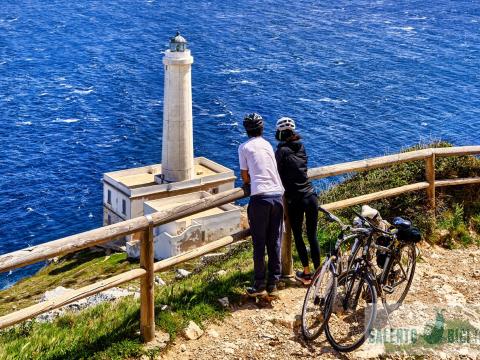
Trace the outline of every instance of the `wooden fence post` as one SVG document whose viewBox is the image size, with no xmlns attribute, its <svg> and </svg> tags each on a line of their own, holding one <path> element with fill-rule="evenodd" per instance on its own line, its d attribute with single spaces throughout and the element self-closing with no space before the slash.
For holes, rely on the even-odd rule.
<svg viewBox="0 0 480 360">
<path fill-rule="evenodd" d="M 141 242 L 140 261 L 140 266 L 146 271 L 146 275 L 141 278 L 140 289 L 141 304 L 140 315 L 140 331 L 142 338 L 145 343 L 152 341 L 155 337 L 155 325 L 154 302 L 154 255 L 153 232 L 153 222 L 151 217 L 147 214 L 147 218 L 149 221 L 149 226 L 144 232 Z"/>
<path fill-rule="evenodd" d="M 289 280 L 289 279 L 293 278 L 293 269 L 292 246 L 292 233 L 286 205 L 286 201 L 284 199 L 284 210 L 285 214 L 284 231 L 282 235 L 281 251 L 282 273 L 282 278 Z"/>
<path fill-rule="evenodd" d="M 435 211 L 436 204 L 435 195 L 435 153 L 432 153 L 431 156 L 430 156 L 425 159 L 426 173 L 426 179 L 429 184 L 429 186 L 427 189 L 427 193 L 429 204 L 430 210 Z"/>
</svg>

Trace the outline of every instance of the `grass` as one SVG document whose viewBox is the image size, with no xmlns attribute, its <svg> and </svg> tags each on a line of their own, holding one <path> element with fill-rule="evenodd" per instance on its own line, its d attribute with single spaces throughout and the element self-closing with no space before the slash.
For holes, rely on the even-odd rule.
<svg viewBox="0 0 480 360">
<path fill-rule="evenodd" d="M 131 297 L 97 306 L 76 314 L 67 314 L 50 323 L 27 322 L 0 333 L 0 359 L 120 359 L 138 357 L 145 354 L 138 334 L 139 324 L 139 301 Z M 173 340 L 191 319 L 199 324 L 207 320 L 222 319 L 225 315 L 225 311 L 217 300 L 227 295 L 232 302 L 237 301 L 252 278 L 252 250 L 249 243 L 236 248 L 225 262 L 209 265 L 187 278 L 161 287 L 156 287 L 155 303 L 156 307 L 156 322 L 157 328 L 169 333 Z M 221 269 L 226 269 L 227 273 L 221 276 L 216 273 Z M 91 264 L 92 271 L 99 264 L 93 259 L 95 265 Z M 168 304 L 168 309 L 162 310 L 164 304 Z"/>
</svg>

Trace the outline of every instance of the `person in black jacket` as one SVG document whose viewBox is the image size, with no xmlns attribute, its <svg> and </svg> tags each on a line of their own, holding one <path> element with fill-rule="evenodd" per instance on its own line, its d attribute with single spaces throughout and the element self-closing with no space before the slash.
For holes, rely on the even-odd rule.
<svg viewBox="0 0 480 360">
<path fill-rule="evenodd" d="M 316 270 L 320 265 L 320 251 L 317 238 L 318 204 L 317 194 L 307 175 L 307 157 L 303 143 L 300 140 L 300 136 L 295 131 L 295 123 L 293 119 L 286 117 L 282 117 L 277 121 L 276 132 L 276 138 L 279 142 L 275 153 L 278 169 L 285 191 L 284 195 L 286 200 L 287 210 L 291 225 L 297 251 L 303 266 L 303 271 L 296 271 L 296 278 L 305 284 L 309 284 L 311 280 L 311 275 L 307 250 L 303 238 L 303 233 L 302 229 L 303 225 L 304 217 L 306 218 L 306 229 L 307 237 L 310 247 L 311 259 Z"/>
</svg>

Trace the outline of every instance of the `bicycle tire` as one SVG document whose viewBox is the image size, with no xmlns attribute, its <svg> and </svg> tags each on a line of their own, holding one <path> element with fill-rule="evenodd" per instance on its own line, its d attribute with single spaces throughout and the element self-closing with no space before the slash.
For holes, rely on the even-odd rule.
<svg viewBox="0 0 480 360">
<path fill-rule="evenodd" d="M 355 270 L 351 270 L 341 275 L 338 279 L 336 295 L 331 304 L 329 319 L 325 327 L 325 333 L 328 341 L 334 349 L 340 352 L 349 352 L 354 350 L 361 346 L 366 340 L 374 323 L 377 310 L 377 292 L 369 273 L 365 272 L 359 272 Z M 358 332 L 359 338 L 347 344 L 347 337 L 354 332 L 356 324 L 365 326 Z M 358 279 L 359 283 L 354 294 L 355 296 L 345 295 L 346 288 L 355 288 L 355 283 Z M 356 309 L 360 297 L 365 301 L 366 307 L 361 309 Z M 362 317 L 362 313 L 369 316 L 366 322 Z M 366 285 L 367 293 L 362 296 L 364 287 Z M 341 319 L 344 313 L 346 313 L 345 322 Z M 348 327 L 353 326 L 353 331 Z M 348 299 L 345 305 L 344 299 Z M 354 308 L 348 309 L 349 305 Z M 353 300 L 352 304 L 349 303 Z"/>
<path fill-rule="evenodd" d="M 316 339 L 323 332 L 331 312 L 331 299 L 335 297 L 337 278 L 335 275 L 331 259 L 327 259 L 319 269 L 314 274 L 310 285 L 307 290 L 302 308 L 301 323 L 302 334 L 305 339 L 311 341 Z M 311 326 L 309 319 L 310 315 L 313 315 L 313 326 Z M 325 280 L 329 281 L 323 289 L 322 285 Z M 317 308 L 318 314 L 313 313 Z M 319 297 L 318 292 L 322 292 Z M 310 304 L 310 299 L 313 302 Z"/>
<path fill-rule="evenodd" d="M 404 249 L 409 249 L 409 259 L 411 255 L 410 261 L 411 269 L 407 276 L 407 280 L 406 278 L 407 283 L 397 300 L 394 300 L 394 304 L 389 304 L 388 300 L 392 298 L 395 293 L 396 295 L 395 288 L 393 294 L 385 294 L 387 304 L 389 311 L 393 311 L 401 305 L 405 299 L 411 286 L 413 279 L 416 267 L 416 248 L 415 244 L 411 243 L 405 243 L 401 245 L 400 251 Z M 393 263 L 391 268 L 390 273 L 393 273 L 399 270 L 394 270 L 399 261 L 397 257 Z M 400 254 L 401 257 L 401 251 Z"/>
</svg>

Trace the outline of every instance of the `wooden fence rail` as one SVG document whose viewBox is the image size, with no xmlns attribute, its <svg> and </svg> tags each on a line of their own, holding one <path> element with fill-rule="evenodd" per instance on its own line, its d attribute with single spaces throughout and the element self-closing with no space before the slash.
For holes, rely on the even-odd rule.
<svg viewBox="0 0 480 360">
<path fill-rule="evenodd" d="M 140 296 L 141 300 L 140 331 L 145 342 L 151 341 L 155 334 L 154 311 L 154 273 L 165 270 L 189 260 L 193 259 L 248 237 L 250 230 L 245 230 L 174 257 L 163 260 L 155 263 L 153 257 L 153 228 L 194 214 L 205 210 L 226 204 L 246 197 L 244 190 L 237 188 L 167 210 L 121 222 L 6 254 L 0 256 L 0 272 L 4 272 L 48 259 L 109 242 L 114 239 L 140 232 L 142 233 L 140 263 L 140 268 L 132 270 L 75 290 L 52 300 L 46 301 L 0 317 L 0 330 L 83 298 L 136 279 L 140 279 Z M 435 179 L 435 159 L 439 157 L 471 155 L 480 155 L 480 146 L 464 146 L 445 148 L 431 148 L 310 169 L 308 175 L 312 180 L 393 165 L 405 162 L 424 160 L 425 164 L 425 175 L 426 181 L 346 199 L 323 205 L 326 209 L 334 210 L 402 194 L 408 192 L 426 189 L 427 195 L 431 208 L 435 209 L 435 187 L 480 184 L 480 177 L 461 179 Z M 291 252 L 291 233 L 287 231 L 282 246 L 282 255 L 285 255 L 283 267 L 284 275 L 290 275 L 292 267 Z"/>
</svg>

